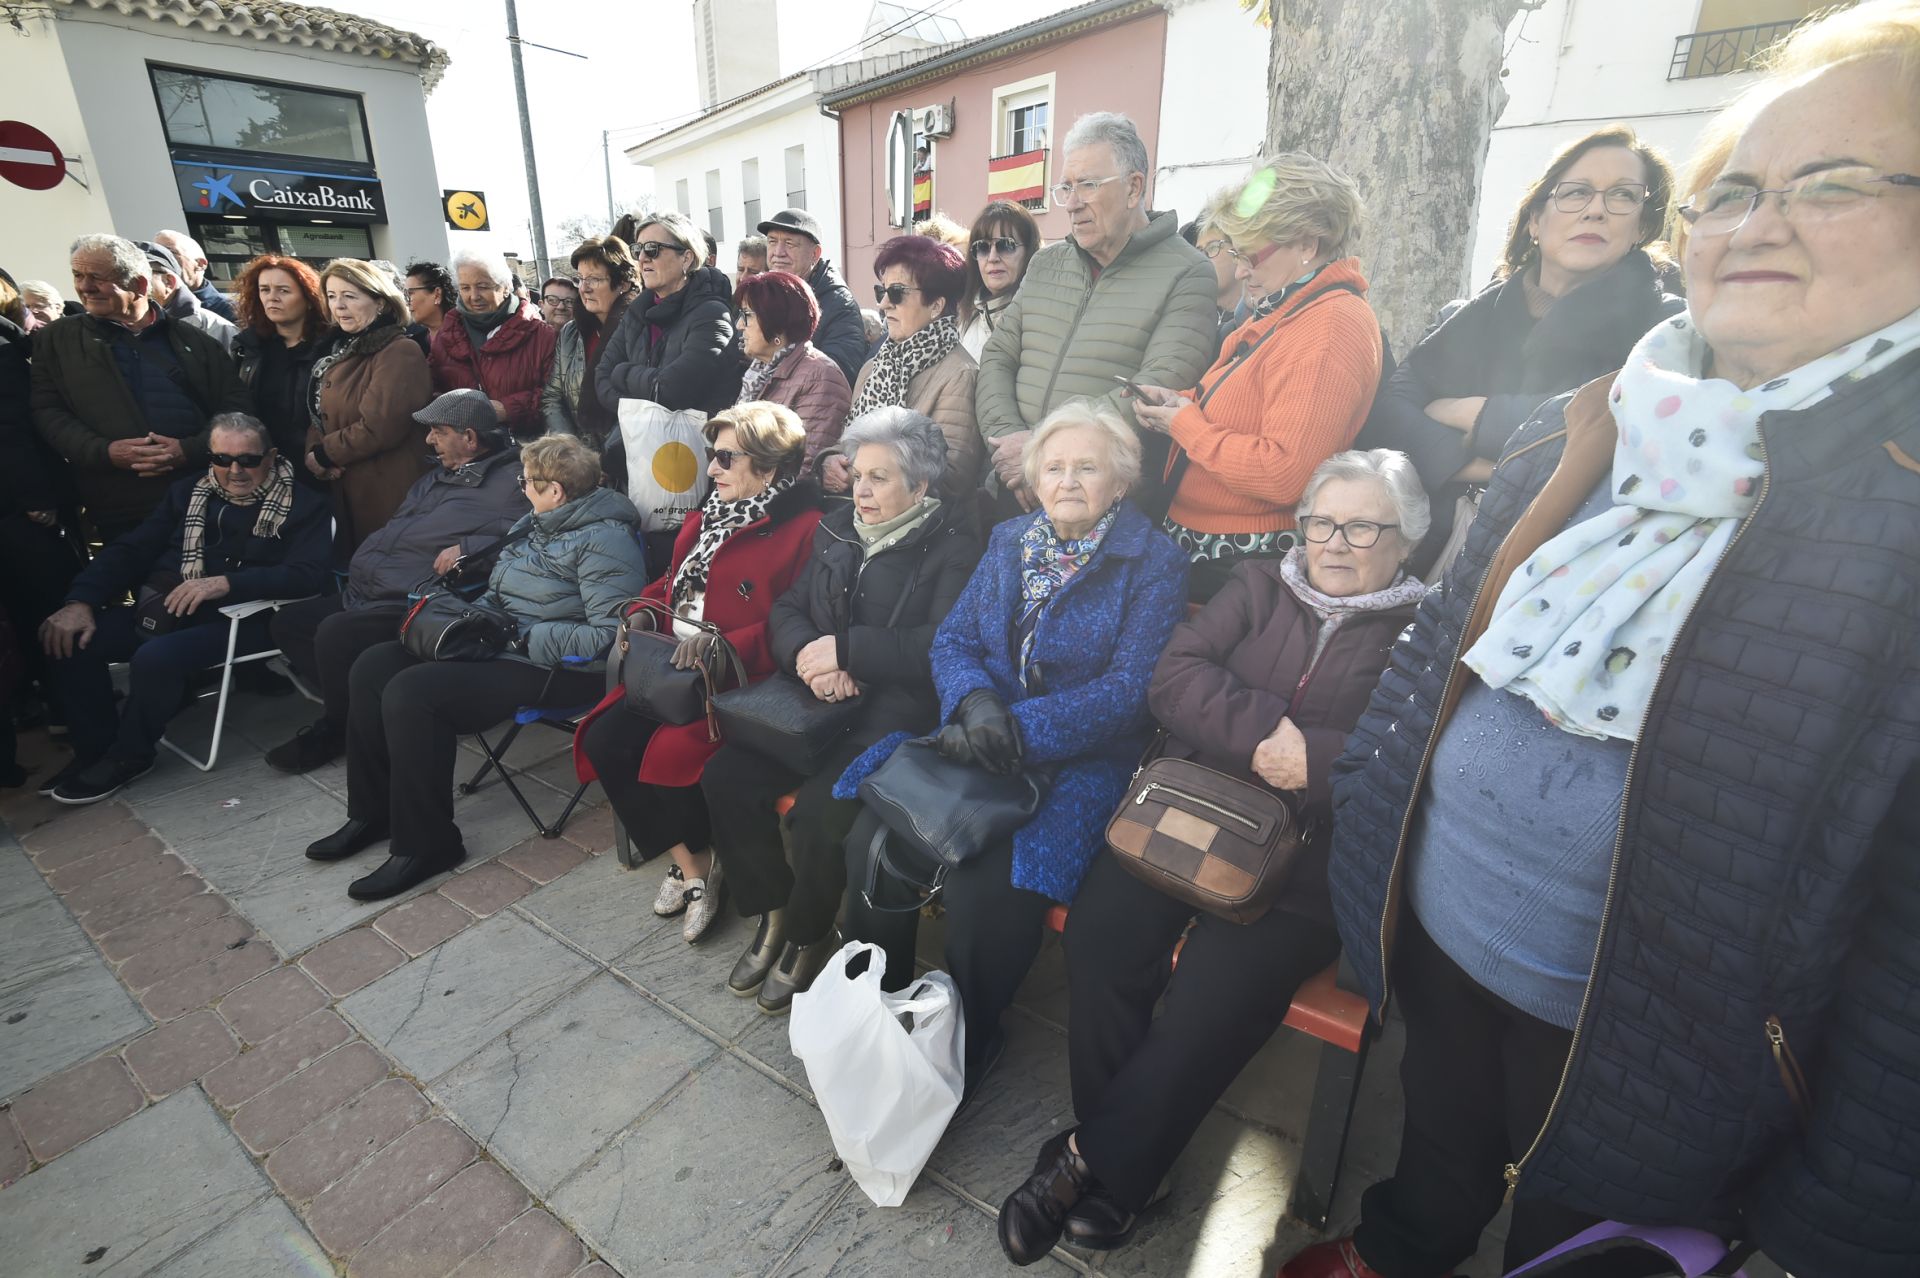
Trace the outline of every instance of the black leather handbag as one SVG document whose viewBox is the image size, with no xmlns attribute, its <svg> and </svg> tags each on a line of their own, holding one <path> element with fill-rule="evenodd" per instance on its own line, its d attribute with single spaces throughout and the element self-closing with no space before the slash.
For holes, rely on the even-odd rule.
<svg viewBox="0 0 1920 1278">
<path fill-rule="evenodd" d="M 656 600 L 639 600 L 623 621 L 615 651 L 626 704 L 637 713 L 663 724 L 684 725 L 706 719 L 710 742 L 721 740 L 720 724 L 712 702 L 718 694 L 745 684 L 745 667 L 736 650 L 712 623 L 676 616 L 668 606 Z M 689 669 L 676 668 L 670 660 L 680 641 L 672 634 L 675 622 L 696 627 L 713 639 L 701 661 Z"/>
<path fill-rule="evenodd" d="M 783 674 L 722 693 L 712 700 L 725 741 L 754 750 L 798 775 L 811 776 L 819 771 L 828 753 L 852 730 L 863 709 L 859 698 L 834 702 L 822 701 L 796 677 Z"/>
<path fill-rule="evenodd" d="M 497 658 L 513 648 L 520 640 L 518 621 L 507 611 L 443 590 L 423 595 L 402 619 L 398 638 L 410 654 L 423 661 L 482 661 Z"/>
<path fill-rule="evenodd" d="M 931 736 L 904 741 L 857 789 L 873 820 L 858 821 L 848 839 L 866 859 L 864 897 L 871 908 L 901 912 L 875 903 L 875 892 L 881 872 L 932 897 L 939 892 L 950 869 L 973 859 L 1010 837 L 1034 817 L 1050 786 L 1050 777 L 1033 769 L 1005 776 L 941 757 Z"/>
</svg>

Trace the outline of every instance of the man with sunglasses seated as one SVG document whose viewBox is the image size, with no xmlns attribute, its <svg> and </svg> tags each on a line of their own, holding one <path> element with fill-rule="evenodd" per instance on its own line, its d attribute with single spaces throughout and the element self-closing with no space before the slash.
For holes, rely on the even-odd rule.
<svg viewBox="0 0 1920 1278">
<path fill-rule="evenodd" d="M 101 801 L 151 769 L 165 725 L 186 703 L 196 677 L 226 655 L 229 627 L 219 609 L 235 603 L 314 595 L 328 586 L 331 537 L 328 498 L 293 480 L 292 466 L 273 447 L 266 427 L 253 415 L 226 412 L 211 420 L 208 471 L 176 482 L 146 521 L 107 545 L 70 585 L 67 603 L 39 629 L 52 680 L 66 709 L 75 758 L 41 788 L 57 802 L 76 806 Z M 235 656 L 264 651 L 271 646 L 267 615 L 241 621 Z M 124 708 L 116 712 L 109 663 L 130 661 L 130 682 Z"/>
</svg>

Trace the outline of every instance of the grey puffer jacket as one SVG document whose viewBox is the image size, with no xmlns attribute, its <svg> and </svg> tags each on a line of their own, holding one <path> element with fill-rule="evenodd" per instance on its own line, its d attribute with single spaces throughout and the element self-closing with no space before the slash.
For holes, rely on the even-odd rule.
<svg viewBox="0 0 1920 1278">
<path fill-rule="evenodd" d="M 623 604 L 639 595 L 648 581 L 640 534 L 640 515 L 629 500 L 610 489 L 597 489 L 544 514 L 528 514 L 514 525 L 515 534 L 531 526 L 530 534 L 503 547 L 489 580 L 486 601 L 518 618 L 526 641 L 526 658 L 536 665 L 552 665 L 567 659 L 592 662 L 602 658 L 616 637 Z"/>
<path fill-rule="evenodd" d="M 520 450 L 515 445 L 452 470 L 440 465 L 415 481 L 390 520 L 361 543 L 351 560 L 345 594 L 348 609 L 401 603 L 433 573 L 433 561 L 445 548 L 458 544 L 462 554 L 471 554 L 499 540 L 530 509 L 516 482 Z"/>
</svg>

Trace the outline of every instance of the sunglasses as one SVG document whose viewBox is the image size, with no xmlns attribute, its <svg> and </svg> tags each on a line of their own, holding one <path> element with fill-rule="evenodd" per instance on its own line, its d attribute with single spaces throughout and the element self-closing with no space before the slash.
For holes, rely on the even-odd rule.
<svg viewBox="0 0 1920 1278">
<path fill-rule="evenodd" d="M 1021 241 L 1011 237 L 1003 236 L 972 241 L 971 248 L 974 256 L 979 259 L 984 259 L 997 251 L 1002 257 L 1011 257 L 1023 247 Z"/>
<path fill-rule="evenodd" d="M 651 260 L 657 259 L 663 252 L 670 252 L 683 253 L 688 251 L 685 247 L 678 244 L 655 241 L 646 241 L 636 247 L 644 258 Z"/>
<path fill-rule="evenodd" d="M 876 303 L 890 302 L 897 306 L 902 304 L 909 293 L 918 293 L 924 291 L 916 287 L 897 283 L 889 285 L 874 284 L 874 295 Z"/>
<path fill-rule="evenodd" d="M 748 456 L 744 452 L 728 449 L 715 449 L 710 447 L 705 450 L 707 461 L 711 464 L 716 462 L 725 470 L 731 470 L 736 462 Z"/>
<path fill-rule="evenodd" d="M 208 459 L 214 468 L 228 468 L 236 466 L 248 469 L 259 467 L 265 461 L 265 455 L 257 453 L 237 454 L 212 453 Z"/>
</svg>

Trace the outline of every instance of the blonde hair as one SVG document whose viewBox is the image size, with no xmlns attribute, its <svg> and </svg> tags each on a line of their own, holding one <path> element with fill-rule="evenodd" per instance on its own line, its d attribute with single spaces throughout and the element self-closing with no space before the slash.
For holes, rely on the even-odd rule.
<svg viewBox="0 0 1920 1278">
<path fill-rule="evenodd" d="M 1361 238 L 1366 214 L 1357 185 L 1346 173 L 1304 152 L 1292 151 L 1276 155 L 1241 184 L 1220 192 L 1203 215 L 1204 225 L 1243 245 L 1261 241 L 1278 244 L 1310 237 L 1319 238 L 1321 251 L 1336 259 L 1351 253 Z"/>
<path fill-rule="evenodd" d="M 569 501 L 586 495 L 599 486 L 602 470 L 600 459 L 593 449 L 572 435 L 545 435 L 522 446 L 520 456 L 522 469 L 529 480 L 559 482 Z"/>
<path fill-rule="evenodd" d="M 969 252 L 968 228 L 942 212 L 936 211 L 927 218 L 916 223 L 912 233 L 919 236 L 930 238 L 953 247 L 964 256 Z"/>
<path fill-rule="evenodd" d="M 1139 440 L 1134 430 L 1115 409 L 1100 401 L 1077 398 L 1066 402 L 1045 417 L 1031 434 L 1022 457 L 1022 469 L 1028 491 L 1037 494 L 1041 456 L 1047 443 L 1056 435 L 1074 428 L 1091 427 L 1105 436 L 1112 465 L 1124 491 L 1129 491 L 1138 485 L 1142 471 L 1142 456 Z"/>
<path fill-rule="evenodd" d="M 635 240 L 632 247 L 637 256 L 642 231 L 648 226 L 658 225 L 673 238 L 681 250 L 690 253 L 694 260 L 691 270 L 706 265 L 705 238 L 688 216 L 674 211 L 665 211 L 643 218 L 635 229 Z"/>
<path fill-rule="evenodd" d="M 778 480 L 798 473 L 804 460 L 806 437 L 802 420 L 787 406 L 767 401 L 752 401 L 736 405 L 711 417 L 702 431 L 711 445 L 721 429 L 732 426 L 741 449 L 756 472 L 773 475 Z"/>
<path fill-rule="evenodd" d="M 24 324 L 26 317 L 26 309 L 21 294 L 7 277 L 0 276 L 0 316 L 18 324 Z"/>
<path fill-rule="evenodd" d="M 1800 26 L 1759 60 L 1765 76 L 1714 118 L 1702 133 L 1681 178 L 1677 196 L 1682 204 L 1700 193 L 1722 173 L 1741 135 L 1759 112 L 1798 83 L 1838 64 L 1880 57 L 1892 59 L 1913 100 L 1920 104 L 1920 0 L 1872 0 L 1859 6 L 1833 11 Z M 1686 226 L 1676 226 L 1675 244 L 1684 244 Z"/>
<path fill-rule="evenodd" d="M 364 260 L 345 258 L 332 259 L 319 276 L 323 291 L 327 280 L 336 278 L 382 303 L 384 316 L 403 326 L 410 321 L 410 313 L 404 296 L 386 272 Z"/>
</svg>

